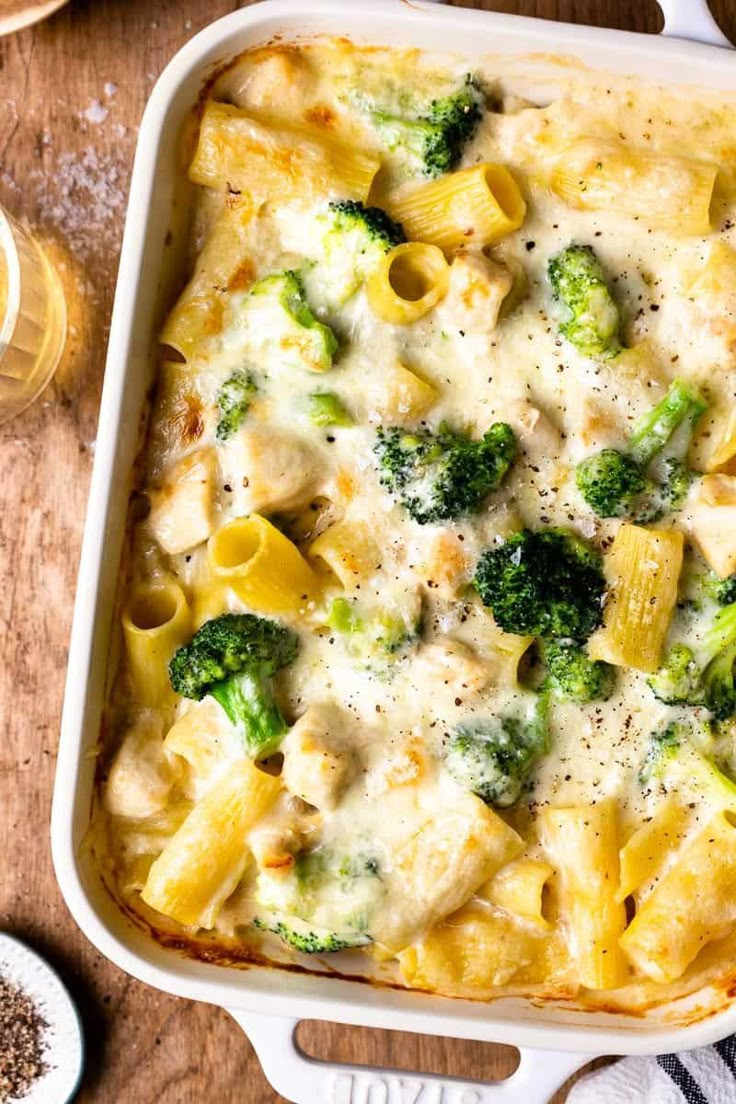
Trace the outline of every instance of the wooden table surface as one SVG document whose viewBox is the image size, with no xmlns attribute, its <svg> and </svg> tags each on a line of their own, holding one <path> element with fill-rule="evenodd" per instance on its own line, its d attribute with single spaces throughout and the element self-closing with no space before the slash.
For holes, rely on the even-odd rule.
<svg viewBox="0 0 736 1104">
<path fill-rule="evenodd" d="M 281 1099 L 268 1086 L 248 1042 L 224 1011 L 166 996 L 131 979 L 101 957 L 78 931 L 63 903 L 51 869 L 48 826 L 71 614 L 128 180 L 141 113 L 155 79 L 174 52 L 203 25 L 241 5 L 232 0 L 75 0 L 45 24 L 0 41 L 0 203 L 39 227 L 61 269 L 70 309 L 69 343 L 55 381 L 30 410 L 0 433 L 0 928 L 14 932 L 44 953 L 62 974 L 81 1009 L 87 1042 L 87 1064 L 79 1102 L 130 1104 L 273 1104 Z M 321 1056 L 495 1079 L 515 1065 L 510 1048 L 309 1024 L 300 1037 L 306 1049 Z M 654 0 L 472 0 L 466 6 L 647 31 L 656 31 L 661 23 Z M 720 0 L 713 7 L 732 38 L 736 38 L 736 2 Z"/>
</svg>

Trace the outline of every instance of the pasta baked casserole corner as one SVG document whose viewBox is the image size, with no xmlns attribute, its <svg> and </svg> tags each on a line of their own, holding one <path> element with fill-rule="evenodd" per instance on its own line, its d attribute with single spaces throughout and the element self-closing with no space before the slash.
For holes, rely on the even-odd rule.
<svg viewBox="0 0 736 1104">
<path fill-rule="evenodd" d="M 162 352 L 121 580 L 122 639 L 101 740 L 91 846 L 115 897 L 161 938 L 184 942 L 192 953 L 337 970 L 388 984 L 483 1000 L 510 993 L 638 1012 L 731 972 L 736 940 L 736 250 L 736 96 L 616 78 L 559 57 L 466 59 L 320 39 L 248 51 L 214 77 L 196 112 L 187 167 L 194 188 L 190 268 L 160 335 Z"/>
</svg>

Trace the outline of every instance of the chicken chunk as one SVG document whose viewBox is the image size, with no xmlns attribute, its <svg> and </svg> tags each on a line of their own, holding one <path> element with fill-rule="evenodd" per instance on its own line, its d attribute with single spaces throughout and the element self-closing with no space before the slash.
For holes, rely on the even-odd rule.
<svg viewBox="0 0 736 1104">
<path fill-rule="evenodd" d="M 249 846 L 259 870 L 264 871 L 277 879 L 289 874 L 294 865 L 297 854 L 313 845 L 322 825 L 321 817 L 313 810 L 309 810 L 297 799 L 291 798 L 282 802 L 272 815 L 250 833 Z"/>
<path fill-rule="evenodd" d="M 497 324 L 503 302 L 512 289 L 514 281 L 511 273 L 506 267 L 486 258 L 482 253 L 459 253 L 453 260 L 450 270 L 450 286 L 442 308 L 456 327 L 464 332 L 483 335 L 491 333 Z"/>
<path fill-rule="evenodd" d="M 166 806 L 173 784 L 173 772 L 163 746 L 161 721 L 157 718 L 140 722 L 127 732 L 110 768 L 104 794 L 105 807 L 112 815 L 134 818 L 146 818 L 158 813 Z"/>
<path fill-rule="evenodd" d="M 559 453 L 561 446 L 561 438 L 559 429 L 548 415 L 524 398 L 510 401 L 508 411 L 504 411 L 504 416 L 516 431 L 527 453 L 535 456 L 552 457 Z"/>
<path fill-rule="evenodd" d="M 212 450 L 207 448 L 192 452 L 164 472 L 162 481 L 147 491 L 151 509 L 147 523 L 154 537 L 165 552 L 170 555 L 185 553 L 207 540 L 215 528 L 214 507 L 215 456 Z"/>
<path fill-rule="evenodd" d="M 490 684 L 501 686 L 515 687 L 518 683 L 518 667 L 533 638 L 504 632 L 498 627 L 489 610 L 477 603 L 457 606 L 455 618 L 459 622 L 447 627 L 453 634 L 448 644 L 455 649 L 460 648 L 470 657 L 478 672 L 478 680 L 484 679 L 483 686 Z"/>
<path fill-rule="evenodd" d="M 467 585 L 470 567 L 469 555 L 464 546 L 462 536 L 453 529 L 443 527 L 429 537 L 422 567 L 428 589 L 442 599 L 451 600 L 455 598 L 462 588 Z"/>
<path fill-rule="evenodd" d="M 453 699 L 464 694 L 476 695 L 488 684 L 492 676 L 492 669 L 487 663 L 477 657 L 470 649 L 458 641 L 448 639 L 442 642 L 427 644 L 420 649 L 416 662 L 424 667 L 422 684 L 432 686 L 435 693 L 440 693 L 443 687 L 446 691 L 447 696 Z"/>
<path fill-rule="evenodd" d="M 298 115 L 303 110 L 305 98 L 310 89 L 311 76 L 304 58 L 295 50 L 281 49 L 274 52 L 254 67 L 241 88 L 236 93 L 237 99 L 248 108 Z"/>
<path fill-rule="evenodd" d="M 284 753 L 283 781 L 289 791 L 319 809 L 329 810 L 334 808 L 356 772 L 357 767 L 354 755 L 346 745 L 344 734 L 345 721 L 337 707 L 326 705 L 311 705 L 291 730 L 281 746 Z"/>
<path fill-rule="evenodd" d="M 263 427 L 258 427 L 241 432 L 222 449 L 224 471 L 227 483 L 232 487 L 233 504 L 240 514 L 267 513 L 295 510 L 305 506 L 319 491 L 324 479 L 323 465 L 318 453 L 309 443 L 290 433 Z"/>
</svg>

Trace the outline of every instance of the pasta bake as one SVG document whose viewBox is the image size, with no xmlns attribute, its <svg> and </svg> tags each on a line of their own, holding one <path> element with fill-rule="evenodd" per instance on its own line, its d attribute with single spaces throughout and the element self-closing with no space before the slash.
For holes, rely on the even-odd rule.
<svg viewBox="0 0 736 1104">
<path fill-rule="evenodd" d="M 161 362 L 136 484 L 120 595 L 123 649 L 113 664 L 91 844 L 116 898 L 156 933 L 202 955 L 338 971 L 394 985 L 483 1000 L 508 993 L 637 1011 L 729 974 L 736 941 L 736 358 L 735 97 L 597 74 L 561 57 L 463 59 L 321 39 L 248 51 L 213 77 L 182 140 L 193 194 L 190 267 L 160 335 Z"/>
</svg>

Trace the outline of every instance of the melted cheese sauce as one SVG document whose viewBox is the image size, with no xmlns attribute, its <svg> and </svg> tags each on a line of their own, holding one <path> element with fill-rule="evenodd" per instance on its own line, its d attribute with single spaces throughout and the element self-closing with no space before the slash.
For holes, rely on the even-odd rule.
<svg viewBox="0 0 736 1104">
<path fill-rule="evenodd" d="M 584 70 L 562 59 L 491 58 L 475 69 L 492 103 L 462 162 L 499 161 L 513 169 L 529 209 L 522 228 L 489 253 L 526 279 L 524 298 L 494 326 L 454 287 L 439 306 L 410 327 L 378 323 L 361 289 L 340 307 L 326 305 L 321 229 L 328 199 L 265 204 L 242 233 L 251 281 L 291 267 L 304 271 L 308 298 L 315 313 L 338 333 L 341 347 L 333 369 L 323 377 L 286 367 L 268 353 L 268 336 L 279 321 L 248 306 L 248 285 L 221 290 L 222 326 L 201 343 L 187 370 L 170 364 L 163 373 L 146 452 L 147 487 L 163 479 L 192 449 L 216 448 L 215 528 L 258 507 L 241 434 L 215 444 L 215 397 L 220 384 L 247 359 L 256 373 L 266 365 L 246 428 L 263 427 L 267 472 L 278 475 L 294 455 L 311 476 L 308 500 L 275 513 L 305 552 L 314 536 L 338 519 L 365 524 L 377 541 L 382 561 L 372 577 L 347 593 L 367 612 L 423 610 L 421 640 L 388 662 L 372 664 L 356 657 L 354 641 L 338 632 L 301 626 L 299 658 L 277 681 L 285 713 L 292 723 L 313 705 L 338 707 L 337 739 L 353 762 L 353 773 L 332 807 L 295 812 L 292 794 L 253 832 L 253 851 L 278 838 L 287 851 L 293 835 L 340 855 L 368 845 L 387 876 L 377 912 L 393 931 L 415 906 L 391 861 L 427 818 L 451 817 L 466 795 L 442 768 L 442 743 L 457 724 L 524 704 L 529 694 L 509 677 L 497 631 L 467 585 L 481 551 L 521 526 L 566 526 L 605 549 L 620 523 L 596 519 L 575 489 L 573 469 L 582 456 L 618 444 L 677 374 L 704 387 L 713 410 L 736 400 L 736 318 L 714 317 L 709 302 L 687 295 L 688 279 L 702 266 L 714 239 L 736 245 L 734 132 L 736 100 L 703 92 L 660 88 Z M 342 42 L 248 53 L 217 80 L 211 97 L 271 116 L 306 120 L 366 150 L 379 148 L 361 109 L 364 99 L 400 105 L 406 89 L 429 100 L 455 85 L 467 70 L 462 60 L 352 47 Z M 383 375 L 398 360 L 436 389 L 438 398 L 423 420 L 435 429 L 443 420 L 478 437 L 497 419 L 513 426 L 521 446 L 513 471 L 476 516 L 442 526 L 416 524 L 379 483 L 373 449 Z M 665 795 L 637 781 L 650 734 L 682 713 L 655 700 L 640 672 L 619 668 L 612 698 L 584 706 L 555 701 L 551 716 L 552 744 L 517 806 L 501 814 L 526 836 L 528 855 L 541 855 L 533 822 L 539 808 L 616 800 L 624 836 L 653 816 Z M 677 237 L 611 210 L 595 213 L 571 209 L 552 193 L 547 180 L 562 147 L 578 138 L 622 141 L 639 150 L 711 160 L 721 167 L 710 238 Z M 572 241 L 594 245 L 623 311 L 627 353 L 607 363 L 585 358 L 561 337 L 545 269 L 551 256 Z M 108 827 L 104 861 L 119 891 L 139 908 L 141 838 L 150 839 L 140 814 L 152 808 L 163 821 L 175 798 L 158 808 L 159 758 L 148 751 L 137 770 L 116 761 L 97 818 Z M 135 581 L 174 575 L 191 597 L 207 572 L 204 545 L 167 557 L 143 520 L 133 531 L 130 572 Z M 110 706 L 123 747 L 160 738 L 175 718 L 204 707 L 183 701 L 155 724 L 133 697 L 123 669 Z M 188 772 L 174 755 L 166 767 L 184 804 L 196 802 L 241 751 L 226 720 L 209 712 L 207 724 L 221 735 L 213 773 Z M 274 958 L 290 953 L 247 926 L 257 908 L 252 870 L 220 915 L 214 934 L 265 947 Z M 316 429 L 305 412 L 314 390 L 334 391 L 356 415 L 355 427 Z M 197 256 L 226 201 L 203 188 L 196 207 L 192 252 Z M 669 640 L 698 639 L 716 606 L 705 604 L 701 610 L 683 609 L 673 619 Z M 683 772 L 679 785 L 697 826 L 712 811 L 701 781 Z M 399 160 L 386 153 L 376 198 L 407 181 Z M 663 522 L 690 534 L 690 505 Z M 182 403 L 197 410 L 195 435 L 182 430 Z M 361 959 L 355 969 L 394 975 L 395 967 Z M 229 594 L 225 607 L 240 612 L 244 605 Z M 687 563 L 702 569 L 691 548 Z"/>
</svg>

